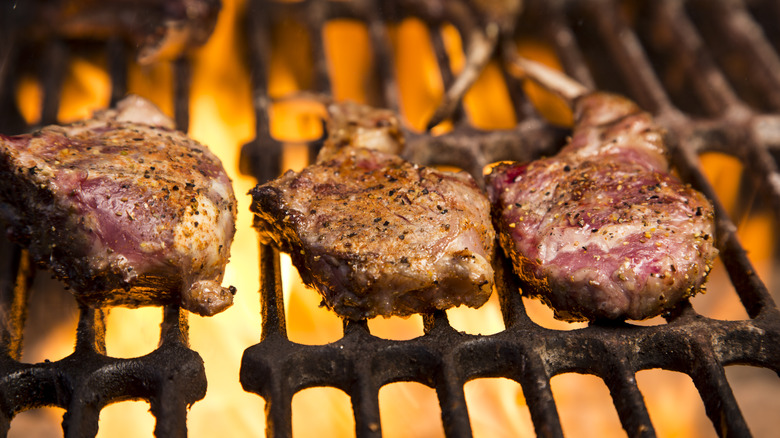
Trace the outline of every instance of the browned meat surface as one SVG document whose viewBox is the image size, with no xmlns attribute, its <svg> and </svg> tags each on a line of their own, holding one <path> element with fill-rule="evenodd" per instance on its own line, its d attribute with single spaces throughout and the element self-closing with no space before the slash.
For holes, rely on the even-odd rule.
<svg viewBox="0 0 780 438">
<path fill-rule="evenodd" d="M 30 5 L 33 22 L 30 31 L 39 36 L 48 37 L 54 34 L 70 38 L 104 39 L 114 36 L 119 36 L 138 49 L 138 59 L 140 63 L 147 64 L 161 58 L 168 59 L 174 58 L 186 50 L 204 44 L 213 32 L 221 6 L 221 0 L 38 0 Z"/>
<path fill-rule="evenodd" d="M 116 110 L 105 111 L 88 120 L 64 126 L 49 126 L 30 134 L 11 137 L 0 135 L 0 218 L 4 219 L 9 237 L 28 248 L 33 258 L 69 284 L 79 299 L 88 302 L 129 305 L 180 303 L 182 307 L 202 315 L 213 315 L 231 305 L 234 289 L 221 287 L 221 283 L 235 229 L 236 202 L 230 181 L 217 157 L 205 147 L 172 128 L 172 122 L 147 101 L 131 96 L 120 102 Z"/>
<path fill-rule="evenodd" d="M 493 283 L 492 261 L 495 236 L 490 220 L 488 202 L 469 174 L 444 172 L 406 162 L 394 154 L 376 150 L 399 151 L 402 145 L 398 122 L 392 113 L 341 103 L 330 107 L 329 137 L 317 163 L 297 173 L 290 170 L 280 178 L 252 190 L 255 225 L 263 242 L 273 244 L 290 254 L 305 283 L 319 291 L 325 305 L 340 315 L 354 319 L 417 313 L 463 305 L 478 307 L 490 297 Z"/>
<path fill-rule="evenodd" d="M 648 114 L 626 99 L 603 93 L 589 93 L 574 100 L 575 126 L 571 141 L 557 156 L 528 163 L 500 164 L 487 176 L 489 197 L 494 204 L 494 216 L 502 247 L 511 258 L 517 273 L 533 287 L 531 291 L 553 307 L 558 318 L 569 320 L 592 319 L 645 319 L 659 314 L 700 290 L 717 254 L 714 244 L 714 215 L 712 206 L 706 198 L 671 174 L 660 129 Z"/>
</svg>

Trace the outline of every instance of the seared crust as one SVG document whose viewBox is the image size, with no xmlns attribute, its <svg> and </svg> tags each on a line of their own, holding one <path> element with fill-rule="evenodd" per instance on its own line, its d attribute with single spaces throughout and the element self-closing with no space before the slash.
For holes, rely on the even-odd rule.
<svg viewBox="0 0 780 438">
<path fill-rule="evenodd" d="M 567 320 L 598 319 L 644 319 L 657 315 L 700 290 L 717 254 L 714 244 L 714 212 L 711 204 L 701 193 L 682 183 L 670 173 L 660 130 L 653 122 L 651 116 L 626 99 L 601 93 L 593 93 L 580 98 L 575 104 L 576 125 L 572 140 L 557 156 L 528 163 L 502 164 L 496 167 L 487 178 L 496 227 L 500 229 L 500 241 L 519 275 L 532 286 L 532 292 L 552 306 L 558 318 Z"/>
<path fill-rule="evenodd" d="M 235 229 L 236 202 L 230 182 L 219 160 L 204 146 L 167 126 L 171 122 L 145 101 L 132 96 L 119 104 L 119 110 L 100 113 L 95 118 L 65 126 L 48 126 L 32 134 L 10 137 L 0 135 L 0 213 L 7 223 L 9 236 L 27 247 L 33 258 L 69 284 L 82 301 L 128 305 L 181 303 L 184 308 L 206 316 L 216 313 L 232 304 L 232 292 L 220 285 Z M 140 119 L 156 125 L 143 124 Z"/>
<path fill-rule="evenodd" d="M 347 147 L 330 151 L 325 161 L 308 167 L 299 173 L 289 172 L 279 179 L 252 189 L 254 222 L 262 240 L 289 252 L 305 283 L 318 290 L 323 297 L 323 303 L 340 315 L 354 319 L 410 314 L 462 305 L 478 307 L 487 300 L 492 290 L 493 278 L 492 260 L 495 236 L 489 217 L 489 204 L 470 176 L 464 173 L 454 174 L 411 164 L 394 155 L 360 148 Z"/>
</svg>

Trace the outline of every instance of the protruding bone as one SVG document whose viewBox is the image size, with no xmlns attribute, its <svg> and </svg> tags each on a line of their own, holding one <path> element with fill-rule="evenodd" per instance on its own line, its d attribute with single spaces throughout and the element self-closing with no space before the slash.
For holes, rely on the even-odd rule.
<svg viewBox="0 0 780 438">
<path fill-rule="evenodd" d="M 524 76 L 536 82 L 546 89 L 558 95 L 567 101 L 569 105 L 577 98 L 592 91 L 585 86 L 564 73 L 532 60 L 518 56 L 516 56 L 512 61 L 514 65 L 522 70 Z"/>
<path fill-rule="evenodd" d="M 496 48 L 500 31 L 496 24 L 492 23 L 487 26 L 484 34 L 480 32 L 474 32 L 471 39 L 464 68 L 452 84 L 446 91 L 441 102 L 427 124 L 428 131 L 452 115 L 465 94 L 477 80 L 487 64 Z"/>
</svg>

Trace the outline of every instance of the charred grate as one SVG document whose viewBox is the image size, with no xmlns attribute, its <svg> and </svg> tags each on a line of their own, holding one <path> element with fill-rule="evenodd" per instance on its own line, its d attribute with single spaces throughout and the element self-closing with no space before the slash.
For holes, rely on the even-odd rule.
<svg viewBox="0 0 780 438">
<path fill-rule="evenodd" d="M 332 94 L 320 32 L 327 21 L 341 17 L 365 22 L 374 54 L 373 65 L 379 91 L 375 105 L 398 109 L 398 88 L 386 26 L 411 15 L 422 19 L 429 29 L 445 88 L 454 83 L 449 61 L 437 31 L 442 22 L 455 24 L 466 45 L 482 37 L 484 44 L 496 46 L 491 56 L 509 65 L 515 52 L 514 37 L 528 33 L 551 45 L 567 72 L 588 86 L 624 93 L 657 116 L 667 129 L 674 165 L 684 179 L 715 201 L 720 257 L 750 319 L 724 322 L 699 315 L 687 302 L 666 316 L 667 324 L 647 327 L 628 324 L 596 325 L 573 331 L 550 330 L 537 325 L 527 316 L 510 263 L 499 260 L 497 288 L 506 330 L 490 336 L 462 334 L 451 327 L 444 312 L 423 316 L 425 335 L 405 342 L 373 337 L 365 321 L 344 323 L 343 338 L 327 345 L 311 346 L 294 343 L 287 338 L 278 253 L 269 247 L 261 248 L 262 340 L 244 352 L 240 378 L 244 388 L 266 399 L 267 436 L 292 436 L 292 395 L 308 387 L 329 386 L 341 389 L 351 397 L 357 437 L 382 436 L 378 392 L 383 385 L 400 381 L 418 382 L 436 389 L 446 436 L 472 436 L 463 387 L 469 379 L 505 376 L 521 385 L 538 436 L 564 436 L 550 385 L 551 377 L 568 372 L 598 375 L 607 384 L 622 425 L 629 436 L 655 437 L 656 433 L 634 375 L 639 371 L 655 367 L 689 374 L 703 400 L 706 412 L 720 436 L 751 436 L 725 375 L 724 366 L 741 363 L 780 371 L 780 315 L 766 286 L 758 278 L 736 236 L 736 227 L 702 172 L 697 155 L 705 151 L 718 151 L 738 158 L 753 179 L 749 182 L 766 194 L 762 200 L 780 221 L 780 191 L 775 154 L 780 142 L 780 63 L 775 25 L 765 33 L 755 17 L 780 17 L 780 7 L 769 1 L 635 1 L 526 1 L 520 20 L 493 27 L 466 2 L 347 1 L 287 3 L 257 0 L 249 3 L 247 24 L 258 137 L 243 148 L 243 169 L 264 182 L 280 174 L 281 143 L 269 134 L 269 96 L 266 71 L 273 45 L 271 24 L 292 19 L 308 29 L 314 78 L 311 92 Z M 525 97 L 520 82 L 504 69 L 504 76 L 519 121 L 513 130 L 482 131 L 469 124 L 457 92 L 447 110 L 455 129 L 440 136 L 409 132 L 409 158 L 418 163 L 456 165 L 479 177 L 485 164 L 503 159 L 526 160 L 554 152 L 562 143 L 562 131 L 543 121 Z M 749 78 L 735 87 L 728 79 L 735 71 Z M 663 81 L 661 75 L 677 75 L 678 81 Z"/>
<path fill-rule="evenodd" d="M 63 359 L 32 364 L 21 362 L 24 329 L 29 307 L 29 298 L 36 269 L 26 252 L 2 237 L 0 241 L 0 437 L 8 434 L 11 421 L 18 412 L 44 406 L 55 406 L 65 409 L 62 426 L 65 437 L 96 436 L 101 408 L 113 402 L 144 399 L 150 403 L 151 412 L 157 420 L 154 432 L 159 437 L 182 437 L 187 435 L 187 411 L 191 405 L 206 395 L 205 365 L 199 354 L 189 348 L 187 314 L 174 305 L 163 308 L 159 346 L 151 353 L 135 358 L 116 358 L 107 355 L 105 342 L 106 320 L 111 308 L 91 308 L 80 304 L 75 351 Z M 34 42 L 22 41 L 23 30 L 30 13 L 30 4 L 6 2 L 0 8 L 0 133 L 15 134 L 34 129 L 25 123 L 13 98 L 19 76 L 26 69 L 35 71 L 42 85 L 41 125 L 56 123 L 60 100 L 60 92 L 71 49 L 81 44 L 57 40 Z M 127 87 L 127 60 L 131 52 L 120 41 L 82 42 L 107 54 L 112 91 L 111 104 L 125 95 Z M 188 124 L 189 84 L 189 64 L 185 59 L 173 62 L 176 80 L 174 92 L 175 121 L 178 127 L 186 131 Z M 39 52 L 41 56 L 24 56 Z"/>
<path fill-rule="evenodd" d="M 312 92 L 332 95 L 321 33 L 326 22 L 340 17 L 367 23 L 373 52 L 377 91 L 373 104 L 398 110 L 400 106 L 387 25 L 409 16 L 420 17 L 433 31 L 444 23 L 453 23 L 466 42 L 478 40 L 496 47 L 492 58 L 508 62 L 514 36 L 530 34 L 553 46 L 566 71 L 585 84 L 629 95 L 667 125 L 676 168 L 685 179 L 716 202 L 720 256 L 750 318 L 743 321 L 719 321 L 699 315 L 687 303 L 668 316 L 668 324 L 646 328 L 625 324 L 561 332 L 540 327 L 529 318 L 517 291 L 520 286 L 505 260 L 498 261 L 498 291 L 506 330 L 491 336 L 465 335 L 451 327 L 444 312 L 424 316 L 425 335 L 409 341 L 393 341 L 372 336 L 365 321 L 344 323 L 344 337 L 329 345 L 309 346 L 294 343 L 287 338 L 277 252 L 261 248 L 262 341 L 244 351 L 240 379 L 245 389 L 265 398 L 268 436 L 291 436 L 291 399 L 296 392 L 312 386 L 339 387 L 352 398 L 357 436 L 381 436 L 378 391 L 383 385 L 399 381 L 416 381 L 436 389 L 447 436 L 472 436 L 463 388 L 466 381 L 482 377 L 506 377 L 521 384 L 538 436 L 563 436 L 550 385 L 551 377 L 568 372 L 590 373 L 605 380 L 624 428 L 630 436 L 656 436 L 634 376 L 638 370 L 661 368 L 685 373 L 692 377 L 719 436 L 751 435 L 724 374 L 724 365 L 749 364 L 780 372 L 780 315 L 765 285 L 756 275 L 735 235 L 735 226 L 702 173 L 696 154 L 712 149 L 737 157 L 754 179 L 747 182 L 767 194 L 761 199 L 780 221 L 780 188 L 775 157 L 780 147 L 780 36 L 775 25 L 780 7 L 770 0 L 676 1 L 526 0 L 522 16 L 484 34 L 487 22 L 464 1 L 365 0 L 281 2 L 250 0 L 247 9 L 246 38 L 254 89 L 257 138 L 243 149 L 243 170 L 264 181 L 279 174 L 282 144 L 271 136 L 267 67 L 273 44 L 269 28 L 282 17 L 302 23 L 310 34 L 314 75 Z M 97 431 L 99 410 L 109 402 L 140 398 L 148 400 L 157 419 L 156 436 L 186 436 L 186 408 L 205 395 L 206 382 L 202 359 L 187 346 L 187 317 L 174 307 L 165 308 L 159 349 L 133 360 L 106 357 L 104 341 L 106 309 L 81 308 L 75 353 L 60 361 L 29 364 L 18 362 L 33 270 L 24 252 L 2 239 L 0 249 L 0 304 L 9 322 L 0 328 L 0 434 L 5 435 L 15 413 L 47 404 L 67 409 L 63 424 L 66 436 L 93 436 Z M 471 126 L 457 92 L 446 109 L 456 128 L 440 137 L 409 131 L 410 159 L 420 163 L 455 165 L 478 175 L 485 164 L 502 159 L 527 160 L 556 151 L 567 132 L 544 121 L 525 97 L 520 82 L 505 70 L 504 75 L 519 123 L 513 129 L 486 131 Z M 63 68 L 69 58 L 70 42 L 54 41 L 30 47 L 20 40 L 10 7 L 24 8 L 24 1 L 0 5 L 0 133 L 16 133 L 28 130 L 13 100 L 18 65 L 36 69 L 43 85 L 42 125 L 56 122 Z M 111 40 L 105 46 L 112 85 L 112 103 L 124 94 L 127 79 L 125 46 Z M 187 61 L 174 62 L 176 125 L 188 127 L 189 73 Z M 445 86 L 455 81 L 439 32 L 430 33 Z M 736 85 L 728 79 L 741 73 L 747 63 L 747 80 Z M 25 51 L 42 54 L 31 67 Z M 679 82 L 661 80 L 661 73 L 682 78 Z M 727 61 L 736 52 L 743 64 Z"/>
</svg>

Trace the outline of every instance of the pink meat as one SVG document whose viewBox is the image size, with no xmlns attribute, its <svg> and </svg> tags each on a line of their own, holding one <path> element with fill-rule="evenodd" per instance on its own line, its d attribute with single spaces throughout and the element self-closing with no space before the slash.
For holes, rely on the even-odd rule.
<svg viewBox="0 0 780 438">
<path fill-rule="evenodd" d="M 487 177 L 489 195 L 494 205 L 495 219 L 501 245 L 512 260 L 516 271 L 531 287 L 530 294 L 540 297 L 554 309 L 557 317 L 568 320 L 597 319 L 644 319 L 657 315 L 700 290 L 717 254 L 714 244 L 714 215 L 712 205 L 701 193 L 682 183 L 670 173 L 661 131 L 648 114 L 626 99 L 602 93 L 591 93 L 575 100 L 575 127 L 571 141 L 557 156 L 528 163 L 499 164 Z"/>
<path fill-rule="evenodd" d="M 236 202 L 230 181 L 217 157 L 205 147 L 172 128 L 172 122 L 145 100 L 132 96 L 119 103 L 117 110 L 105 111 L 88 120 L 64 126 L 49 126 L 31 134 L 12 137 L 0 135 L 0 218 L 4 219 L 10 237 L 28 248 L 33 258 L 69 284 L 80 299 L 89 302 L 132 305 L 178 303 L 188 310 L 205 315 L 217 313 L 232 304 L 232 291 L 220 285 L 235 229 Z"/>
</svg>

